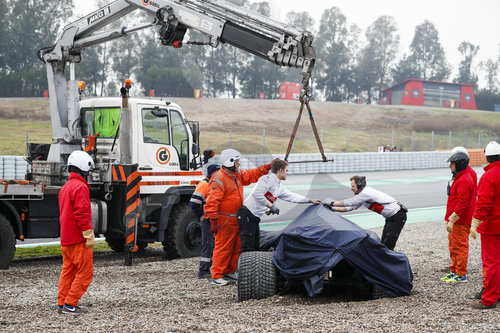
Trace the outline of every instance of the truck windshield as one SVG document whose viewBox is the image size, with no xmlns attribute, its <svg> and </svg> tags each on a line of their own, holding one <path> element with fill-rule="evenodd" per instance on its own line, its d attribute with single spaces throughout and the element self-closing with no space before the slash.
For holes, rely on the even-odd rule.
<svg viewBox="0 0 500 333">
<path fill-rule="evenodd" d="M 153 114 L 154 109 L 142 109 L 143 143 L 158 143 L 170 145 L 169 128 L 169 117 L 158 117 Z"/>
<path fill-rule="evenodd" d="M 120 119 L 120 108 L 85 108 L 81 110 L 81 116 L 83 135 L 90 135 L 99 134 L 99 137 L 103 137 L 107 138 L 114 137 L 117 132 L 118 127 Z"/>
</svg>

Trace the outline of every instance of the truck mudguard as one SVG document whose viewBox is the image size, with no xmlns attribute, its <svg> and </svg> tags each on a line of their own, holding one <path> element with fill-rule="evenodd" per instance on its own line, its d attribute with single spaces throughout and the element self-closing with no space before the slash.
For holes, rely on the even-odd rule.
<svg viewBox="0 0 500 333">
<path fill-rule="evenodd" d="M 169 217 L 171 213 L 173 206 L 181 201 L 182 197 L 185 196 L 188 202 L 195 188 L 194 186 L 180 186 L 178 187 L 172 187 L 167 190 L 165 194 L 166 198 L 166 202 L 161 212 L 159 228 L 158 241 L 164 241 L 164 232 L 168 226 Z"/>
<path fill-rule="evenodd" d="M 2 214 L 6 215 L 6 216 L 13 225 L 14 231 L 16 235 L 16 238 L 23 240 L 24 240 L 23 228 L 21 218 L 15 207 L 8 201 L 4 200 L 0 200 L 0 211 L 2 211 Z"/>
</svg>

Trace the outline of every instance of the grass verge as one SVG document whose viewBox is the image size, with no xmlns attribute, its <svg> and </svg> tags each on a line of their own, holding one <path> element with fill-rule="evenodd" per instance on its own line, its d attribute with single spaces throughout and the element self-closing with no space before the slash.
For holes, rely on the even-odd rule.
<svg viewBox="0 0 500 333">
<path fill-rule="evenodd" d="M 46 246 L 41 246 L 21 248 L 16 248 L 14 255 L 14 259 L 22 259 L 38 257 L 49 256 L 57 256 L 62 254 L 61 251 L 60 245 L 44 245 Z M 97 241 L 95 246 L 93 247 L 94 252 L 103 252 L 112 251 L 105 241 Z"/>
</svg>

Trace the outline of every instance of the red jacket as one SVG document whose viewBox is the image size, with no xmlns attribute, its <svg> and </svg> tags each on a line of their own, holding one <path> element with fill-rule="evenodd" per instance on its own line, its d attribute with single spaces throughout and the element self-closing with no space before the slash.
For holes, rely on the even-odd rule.
<svg viewBox="0 0 500 333">
<path fill-rule="evenodd" d="M 236 217 L 237 210 L 243 205 L 244 196 L 243 195 L 243 186 L 245 186 L 258 181 L 260 177 L 268 173 L 270 168 L 270 164 L 267 165 L 263 165 L 255 169 L 239 171 L 231 175 L 223 169 L 220 170 L 211 177 L 210 182 L 210 194 L 205 205 L 204 210 L 205 218 L 212 219 L 218 219 L 219 215 Z"/>
<path fill-rule="evenodd" d="M 447 208 L 445 218 L 447 222 L 451 214 L 454 212 L 461 217 L 456 222 L 456 224 L 469 225 L 471 224 L 472 216 L 474 212 L 476 199 L 477 186 L 472 177 L 470 171 L 467 169 L 460 172 L 455 178 L 451 187 L 447 203 Z"/>
<path fill-rule="evenodd" d="M 474 184 L 475 184 L 476 192 L 475 194 L 477 195 L 477 175 L 475 171 L 469 166 L 466 169 L 466 170 L 470 175 L 472 179 Z"/>
<path fill-rule="evenodd" d="M 498 162 L 494 162 L 488 165 L 484 168 L 485 172 L 480 179 L 478 187 L 478 197 L 474 214 L 474 218 L 482 221 L 477 230 L 479 233 L 493 235 L 500 234 L 500 161 Z"/>
<path fill-rule="evenodd" d="M 92 221 L 89 186 L 85 179 L 76 173 L 71 172 L 67 183 L 62 188 L 59 193 L 60 225 L 60 237 L 61 245 L 71 245 L 87 241 L 83 236 L 82 232 L 86 230 L 92 229 Z"/>
</svg>

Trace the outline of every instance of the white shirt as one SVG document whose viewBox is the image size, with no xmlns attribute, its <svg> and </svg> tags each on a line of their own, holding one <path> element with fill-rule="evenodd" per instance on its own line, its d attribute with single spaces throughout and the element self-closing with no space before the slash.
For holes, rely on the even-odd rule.
<svg viewBox="0 0 500 333">
<path fill-rule="evenodd" d="M 360 193 L 351 198 L 344 200 L 344 204 L 348 212 L 357 209 L 362 205 L 371 210 L 382 215 L 384 218 L 388 218 L 392 216 L 398 212 L 401 208 L 396 200 L 387 194 L 370 187 L 366 186 Z"/>
<path fill-rule="evenodd" d="M 282 185 L 276 174 L 272 173 L 260 177 L 255 187 L 249 196 L 244 202 L 244 204 L 255 217 L 260 217 L 270 209 L 266 206 L 269 202 L 272 204 L 279 198 L 285 201 L 297 203 L 308 203 L 310 200 L 302 195 L 290 192 Z"/>
</svg>

